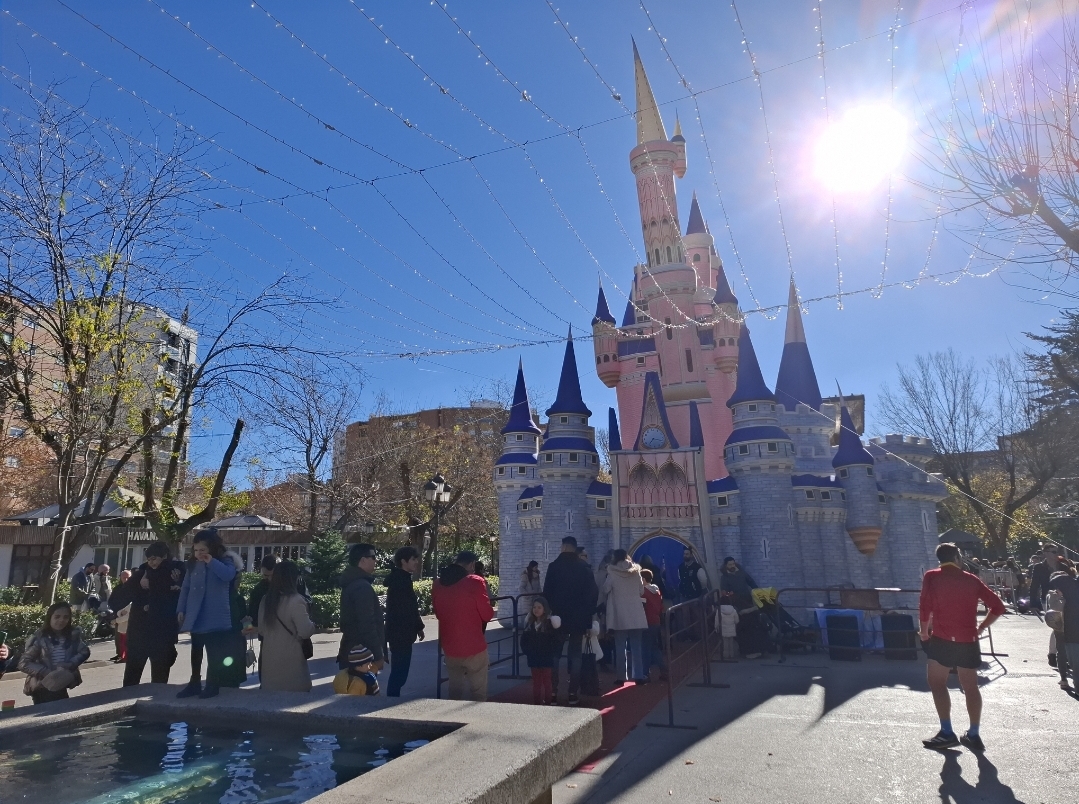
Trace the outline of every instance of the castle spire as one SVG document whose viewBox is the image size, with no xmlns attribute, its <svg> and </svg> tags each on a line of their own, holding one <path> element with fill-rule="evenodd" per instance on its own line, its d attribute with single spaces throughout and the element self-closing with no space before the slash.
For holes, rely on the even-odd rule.
<svg viewBox="0 0 1079 804">
<path fill-rule="evenodd" d="M 601 283 L 600 285 L 598 295 L 596 312 L 591 324 L 595 325 L 600 322 L 604 322 L 613 326 L 617 323 L 610 311 Z"/>
<path fill-rule="evenodd" d="M 690 401 L 689 406 L 690 447 L 704 447 L 704 443 L 703 430 L 696 401 Z"/>
<path fill-rule="evenodd" d="M 635 43 L 632 38 L 635 73 L 636 99 L 637 145 L 653 141 L 667 140 L 665 129 L 651 88 Z"/>
<path fill-rule="evenodd" d="M 672 142 L 685 142 L 684 136 L 683 136 L 679 117 L 676 110 L 676 121 L 674 133 L 671 139 Z"/>
<path fill-rule="evenodd" d="M 695 191 L 692 198 L 690 214 L 687 226 L 686 235 L 706 233 L 705 225 Z"/>
<path fill-rule="evenodd" d="M 737 306 L 738 300 L 731 289 L 723 268 L 720 263 L 717 271 L 716 288 L 716 292 L 713 299 L 713 303 L 717 305 L 724 304 L 733 304 Z"/>
<path fill-rule="evenodd" d="M 738 362 L 736 390 L 727 402 L 727 406 L 731 408 L 737 404 L 752 401 L 764 401 L 775 402 L 775 397 L 766 385 L 750 337 L 749 331 L 744 322 L 741 326 L 738 342 Z"/>
<path fill-rule="evenodd" d="M 537 435 L 541 435 L 541 430 L 534 422 L 531 415 L 531 406 L 529 401 L 523 373 L 523 361 L 519 359 L 519 364 L 513 398 L 507 423 L 501 430 L 501 434 L 514 433 L 529 433 Z"/>
<path fill-rule="evenodd" d="M 608 426 L 609 442 L 608 446 L 610 451 L 619 451 L 623 450 L 617 416 L 615 408 L 609 406 L 609 422 Z"/>
<path fill-rule="evenodd" d="M 556 399 L 550 408 L 546 410 L 546 415 L 559 414 L 579 414 L 591 417 L 591 412 L 584 403 L 582 396 L 572 336 L 572 330 L 570 330 L 565 352 Z"/>
<path fill-rule="evenodd" d="M 804 404 L 818 411 L 822 404 L 822 398 L 807 344 L 801 314 L 796 286 L 792 278 L 790 283 L 786 325 L 785 342 L 776 385 L 776 398 L 789 411 L 794 411 L 798 403 Z"/>
<path fill-rule="evenodd" d="M 841 408 L 840 421 L 839 446 L 832 462 L 833 467 L 837 468 L 855 465 L 874 465 L 874 459 L 864 446 L 854 427 L 852 418 L 845 403 Z"/>
</svg>

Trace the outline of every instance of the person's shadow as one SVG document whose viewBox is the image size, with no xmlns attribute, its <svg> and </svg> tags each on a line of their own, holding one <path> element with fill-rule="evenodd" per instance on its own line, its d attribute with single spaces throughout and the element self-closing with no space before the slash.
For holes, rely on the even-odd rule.
<svg viewBox="0 0 1079 804">
<path fill-rule="evenodd" d="M 981 753 L 976 753 L 979 774 L 976 785 L 972 785 L 962 777 L 962 770 L 958 760 L 961 753 L 957 750 L 945 750 L 944 755 L 944 764 L 940 773 L 941 781 L 939 796 L 942 804 L 972 804 L 976 802 L 991 802 L 995 804 L 1024 804 L 1016 798 L 1012 789 L 999 781 L 997 768 Z"/>
</svg>

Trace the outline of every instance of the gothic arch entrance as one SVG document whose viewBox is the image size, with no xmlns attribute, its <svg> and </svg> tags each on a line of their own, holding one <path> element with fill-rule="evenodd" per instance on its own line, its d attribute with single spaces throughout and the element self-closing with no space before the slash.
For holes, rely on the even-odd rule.
<svg viewBox="0 0 1079 804">
<path fill-rule="evenodd" d="M 703 565 L 699 553 L 693 545 L 670 533 L 661 531 L 646 537 L 637 543 L 630 552 L 635 563 L 641 563 L 641 559 L 648 555 L 656 566 L 660 568 L 669 597 L 676 598 L 679 583 L 678 567 L 683 561 L 683 553 L 687 548 L 692 551 L 696 560 Z"/>
</svg>

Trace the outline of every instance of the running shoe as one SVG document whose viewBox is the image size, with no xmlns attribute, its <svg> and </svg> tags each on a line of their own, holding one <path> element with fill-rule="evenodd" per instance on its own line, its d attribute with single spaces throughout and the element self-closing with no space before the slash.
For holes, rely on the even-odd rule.
<svg viewBox="0 0 1079 804">
<path fill-rule="evenodd" d="M 979 735 L 970 735 L 969 732 L 963 735 L 959 738 L 959 742 L 970 750 L 976 752 L 980 753 L 985 751 L 985 746 Z"/>
<path fill-rule="evenodd" d="M 953 733 L 938 732 L 933 738 L 922 741 L 925 748 L 938 750 L 956 747 L 961 744 L 960 739 Z"/>
<path fill-rule="evenodd" d="M 574 694 L 570 694 L 568 698 L 567 705 L 572 707 L 573 706 L 578 706 L 580 702 L 578 695 Z"/>
</svg>

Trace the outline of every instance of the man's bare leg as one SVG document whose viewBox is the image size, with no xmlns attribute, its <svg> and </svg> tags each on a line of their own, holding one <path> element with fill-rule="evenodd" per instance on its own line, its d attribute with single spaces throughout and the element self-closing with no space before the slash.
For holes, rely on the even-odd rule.
<svg viewBox="0 0 1079 804">
<path fill-rule="evenodd" d="M 978 735 L 983 704 L 982 697 L 979 686 L 977 669 L 967 668 L 957 668 L 959 678 L 964 694 L 969 717 L 971 734 Z"/>
<path fill-rule="evenodd" d="M 949 669 L 934 660 L 930 659 L 927 663 L 927 678 L 938 716 L 942 723 L 950 722 L 951 703 L 948 688 Z"/>
</svg>

